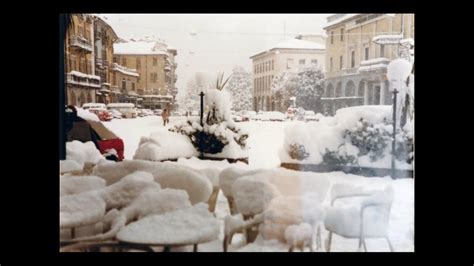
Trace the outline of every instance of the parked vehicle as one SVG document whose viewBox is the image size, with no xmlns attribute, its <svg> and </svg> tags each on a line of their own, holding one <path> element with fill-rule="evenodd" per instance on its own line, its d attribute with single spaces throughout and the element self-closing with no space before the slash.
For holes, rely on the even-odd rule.
<svg viewBox="0 0 474 266">
<path fill-rule="evenodd" d="M 123 114 L 117 110 L 113 109 L 109 110 L 109 112 L 113 115 L 111 116 L 115 119 L 119 119 L 123 118 Z"/>
<path fill-rule="evenodd" d="M 124 158 L 124 143 L 122 139 L 117 136 L 105 126 L 102 122 L 93 120 L 89 117 L 81 117 L 77 115 L 77 110 L 72 107 L 68 107 L 66 120 L 67 130 L 67 141 L 77 140 L 83 142 L 92 141 L 100 152 L 109 160 L 122 161 Z"/>
<path fill-rule="evenodd" d="M 102 108 L 106 109 L 106 105 L 103 103 L 85 103 L 84 105 L 83 103 L 82 109 L 87 110 L 91 108 Z"/>
<path fill-rule="evenodd" d="M 251 120 L 256 120 L 257 114 L 255 111 L 247 111 L 247 115 L 250 121 Z"/>
<path fill-rule="evenodd" d="M 102 121 L 110 121 L 114 118 L 113 117 L 112 113 L 107 110 L 108 109 L 103 108 L 99 108 L 93 107 L 95 108 L 90 107 L 92 108 L 88 108 L 88 111 L 97 115 L 101 122 Z"/>
<path fill-rule="evenodd" d="M 124 118 L 133 118 L 137 117 L 137 111 L 134 104 L 132 103 L 111 103 L 107 105 L 107 109 L 110 110 L 117 110 L 123 114 L 124 116 Z"/>
<path fill-rule="evenodd" d="M 181 113 L 178 111 L 173 111 L 171 114 L 171 116 L 181 116 Z"/>
<path fill-rule="evenodd" d="M 304 120 L 308 122 L 309 121 L 319 121 L 318 117 L 315 113 L 314 111 L 305 111 L 304 114 Z"/>
<path fill-rule="evenodd" d="M 280 112 L 274 111 L 270 111 L 272 112 L 267 112 L 263 113 L 260 117 L 262 122 L 263 121 L 285 121 L 286 119 L 286 115 Z"/>
<path fill-rule="evenodd" d="M 234 122 L 242 122 L 243 120 L 242 116 L 238 115 L 234 115 L 236 114 L 232 115 L 232 118 Z"/>
</svg>

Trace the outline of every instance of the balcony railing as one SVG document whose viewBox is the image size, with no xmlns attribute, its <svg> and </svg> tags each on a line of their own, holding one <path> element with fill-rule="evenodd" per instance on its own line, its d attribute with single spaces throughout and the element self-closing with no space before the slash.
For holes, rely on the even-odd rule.
<svg viewBox="0 0 474 266">
<path fill-rule="evenodd" d="M 91 52 L 94 50 L 90 41 L 83 37 L 78 35 L 74 35 L 70 40 L 70 46 L 74 48 L 78 48 L 83 50 L 87 52 Z"/>
<path fill-rule="evenodd" d="M 104 59 L 96 58 L 96 65 L 98 65 L 104 67 L 109 67 L 109 61 L 108 61 Z"/>
<path fill-rule="evenodd" d="M 67 83 L 77 85 L 96 88 L 100 88 L 101 86 L 100 81 L 100 77 L 98 76 L 85 74 L 77 71 L 72 71 L 69 73 L 67 73 Z"/>
</svg>

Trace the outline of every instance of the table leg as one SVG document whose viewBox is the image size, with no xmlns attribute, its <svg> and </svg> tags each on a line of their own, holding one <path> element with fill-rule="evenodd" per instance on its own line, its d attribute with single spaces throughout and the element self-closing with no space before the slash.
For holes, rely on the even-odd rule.
<svg viewBox="0 0 474 266">
<path fill-rule="evenodd" d="M 193 252 L 198 252 L 198 244 L 194 244 L 193 247 Z"/>
</svg>

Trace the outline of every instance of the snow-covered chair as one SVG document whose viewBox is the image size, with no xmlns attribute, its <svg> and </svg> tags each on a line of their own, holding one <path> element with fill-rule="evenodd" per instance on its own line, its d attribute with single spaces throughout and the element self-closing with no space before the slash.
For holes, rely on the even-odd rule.
<svg viewBox="0 0 474 266">
<path fill-rule="evenodd" d="M 326 243 L 326 248 L 328 252 L 330 251 L 332 238 L 333 233 L 341 236 L 345 238 L 359 238 L 359 252 L 363 247 L 366 252 L 367 250 L 365 239 L 370 238 L 386 238 L 391 252 L 393 252 L 393 247 L 388 236 L 388 228 L 391 208 L 394 195 L 393 189 L 390 185 L 381 191 L 365 191 L 361 188 L 345 184 L 335 184 L 331 191 L 331 206 L 327 209 L 324 224 L 329 233 L 328 239 Z M 336 200 L 351 197 L 364 197 L 359 206 L 343 207 L 334 206 Z"/>
</svg>

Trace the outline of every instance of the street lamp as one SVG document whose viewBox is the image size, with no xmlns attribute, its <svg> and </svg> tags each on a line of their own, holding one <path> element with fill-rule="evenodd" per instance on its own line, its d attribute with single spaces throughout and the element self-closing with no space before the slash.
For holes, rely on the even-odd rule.
<svg viewBox="0 0 474 266">
<path fill-rule="evenodd" d="M 393 129 L 392 152 L 392 159 L 391 163 L 392 177 L 393 179 L 395 176 L 395 153 L 396 139 L 397 111 L 397 93 L 406 94 L 406 86 L 404 82 L 410 74 L 411 70 L 411 64 L 406 59 L 399 58 L 390 62 L 387 67 L 387 77 L 390 82 L 389 91 L 393 93 Z"/>
</svg>

